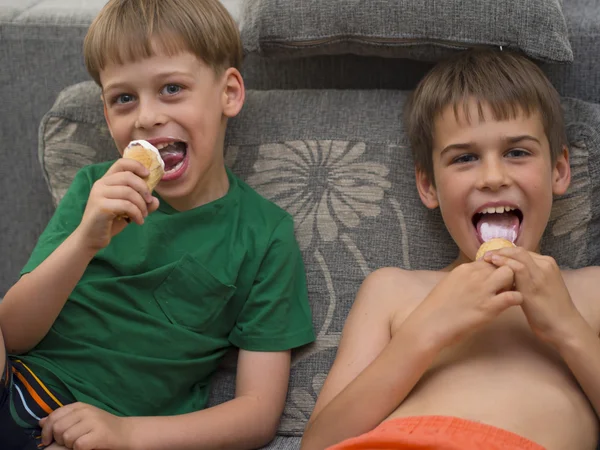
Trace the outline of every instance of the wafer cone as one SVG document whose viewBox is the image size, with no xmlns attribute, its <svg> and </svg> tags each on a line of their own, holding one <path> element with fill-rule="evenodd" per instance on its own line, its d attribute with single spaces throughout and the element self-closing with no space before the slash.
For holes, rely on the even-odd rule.
<svg viewBox="0 0 600 450">
<path fill-rule="evenodd" d="M 486 252 L 503 248 L 510 247 L 515 247 L 514 243 L 506 239 L 502 238 L 493 238 L 488 241 L 483 243 L 479 248 L 475 259 L 478 260 L 482 258 Z"/>
<path fill-rule="evenodd" d="M 146 142 L 134 141 L 126 148 L 122 157 L 136 160 L 143 164 L 151 173 L 147 176 L 144 179 L 151 193 L 153 191 L 164 175 L 164 164 L 157 149 Z"/>
</svg>

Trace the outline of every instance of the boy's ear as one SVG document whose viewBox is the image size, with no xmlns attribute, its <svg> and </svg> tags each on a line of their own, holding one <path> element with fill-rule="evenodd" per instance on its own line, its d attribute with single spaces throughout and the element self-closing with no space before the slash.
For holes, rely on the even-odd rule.
<svg viewBox="0 0 600 450">
<path fill-rule="evenodd" d="M 557 158 L 554 164 L 552 176 L 552 189 L 554 195 L 563 195 L 567 190 L 570 184 L 571 176 L 568 147 L 564 145 L 561 154 Z"/>
<path fill-rule="evenodd" d="M 421 199 L 423 203 L 426 207 L 430 209 L 434 209 L 438 207 L 439 203 L 436 190 L 434 184 L 429 176 L 421 169 L 415 168 L 416 185 Z"/>
<path fill-rule="evenodd" d="M 245 100 L 245 88 L 242 76 L 238 70 L 234 68 L 228 68 L 224 74 L 225 88 L 223 94 L 223 113 L 225 116 L 230 118 L 235 116 L 240 112 Z"/>
</svg>

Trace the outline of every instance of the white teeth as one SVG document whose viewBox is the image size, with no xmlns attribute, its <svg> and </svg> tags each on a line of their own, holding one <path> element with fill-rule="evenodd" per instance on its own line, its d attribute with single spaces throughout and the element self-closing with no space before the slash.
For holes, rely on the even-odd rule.
<svg viewBox="0 0 600 450">
<path fill-rule="evenodd" d="M 481 214 L 485 214 L 502 213 L 511 211 L 515 209 L 515 208 L 507 206 L 499 206 L 497 207 L 490 207 L 486 208 L 481 211 Z"/>
<path fill-rule="evenodd" d="M 160 150 L 170 145 L 175 143 L 175 141 L 171 142 L 170 142 L 158 144 L 156 146 L 157 149 Z"/>
</svg>

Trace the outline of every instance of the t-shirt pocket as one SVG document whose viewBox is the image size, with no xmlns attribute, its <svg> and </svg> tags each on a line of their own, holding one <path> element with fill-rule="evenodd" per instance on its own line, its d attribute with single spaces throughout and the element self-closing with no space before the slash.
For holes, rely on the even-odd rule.
<svg viewBox="0 0 600 450">
<path fill-rule="evenodd" d="M 154 291 L 154 297 L 162 311 L 173 324 L 188 328 L 194 331 L 203 331 L 221 312 L 235 291 L 237 287 L 225 283 L 220 280 L 190 254 L 186 254 L 176 265 L 169 275 Z"/>
</svg>

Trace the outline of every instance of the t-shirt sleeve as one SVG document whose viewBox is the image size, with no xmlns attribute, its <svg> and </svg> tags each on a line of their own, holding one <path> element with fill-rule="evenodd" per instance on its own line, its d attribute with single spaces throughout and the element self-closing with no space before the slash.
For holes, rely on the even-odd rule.
<svg viewBox="0 0 600 450">
<path fill-rule="evenodd" d="M 92 180 L 88 171 L 82 168 L 76 175 L 72 183 L 60 202 L 48 224 L 39 238 L 36 245 L 33 250 L 28 261 L 19 274 L 23 275 L 32 271 L 48 257 L 76 228 L 79 224 L 83 215 L 92 184 Z"/>
<path fill-rule="evenodd" d="M 293 219 L 287 215 L 275 229 L 255 280 L 244 306 L 229 337 L 230 342 L 239 348 L 251 351 L 281 351 L 291 349 L 311 342 L 315 340 L 312 322 L 312 317 L 308 300 L 305 271 L 301 253 L 294 235 Z"/>
</svg>

